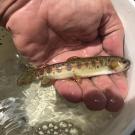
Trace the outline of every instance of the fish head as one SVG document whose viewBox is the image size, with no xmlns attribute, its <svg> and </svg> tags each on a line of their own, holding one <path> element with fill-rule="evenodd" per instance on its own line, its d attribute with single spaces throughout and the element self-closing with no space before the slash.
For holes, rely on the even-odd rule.
<svg viewBox="0 0 135 135">
<path fill-rule="evenodd" d="M 123 58 L 120 58 L 116 59 L 110 62 L 109 67 L 115 72 L 120 72 L 127 71 L 129 69 L 130 65 L 130 61 L 127 59 Z"/>
<path fill-rule="evenodd" d="M 130 60 L 123 58 L 122 59 L 120 62 L 120 63 L 122 67 L 123 70 L 124 68 L 124 72 L 125 71 L 129 69 L 131 64 L 130 61 Z"/>
</svg>

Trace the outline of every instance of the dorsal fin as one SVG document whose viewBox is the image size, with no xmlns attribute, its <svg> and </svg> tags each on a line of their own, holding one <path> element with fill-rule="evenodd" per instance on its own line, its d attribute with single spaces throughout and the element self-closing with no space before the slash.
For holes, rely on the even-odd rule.
<svg viewBox="0 0 135 135">
<path fill-rule="evenodd" d="M 76 60 L 82 58 L 77 56 L 73 56 L 69 58 L 65 61 L 71 61 Z"/>
</svg>

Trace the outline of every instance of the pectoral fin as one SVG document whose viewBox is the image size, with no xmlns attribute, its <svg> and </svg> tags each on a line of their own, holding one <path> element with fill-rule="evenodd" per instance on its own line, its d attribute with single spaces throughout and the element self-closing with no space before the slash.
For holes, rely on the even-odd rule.
<svg viewBox="0 0 135 135">
<path fill-rule="evenodd" d="M 52 85 L 52 81 L 49 79 L 45 77 L 44 76 L 41 80 L 41 85 L 42 87 L 46 87 Z"/>
<path fill-rule="evenodd" d="M 67 61 L 71 61 L 79 58 L 81 57 L 73 56 L 69 58 L 68 57 Z"/>
<path fill-rule="evenodd" d="M 78 83 L 80 84 L 82 81 L 81 77 L 79 76 L 74 75 L 73 79 Z"/>
</svg>

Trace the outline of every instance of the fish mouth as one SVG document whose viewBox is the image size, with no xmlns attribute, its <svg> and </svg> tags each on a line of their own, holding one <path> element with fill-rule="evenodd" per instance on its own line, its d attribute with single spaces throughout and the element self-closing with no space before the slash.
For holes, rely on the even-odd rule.
<svg viewBox="0 0 135 135">
<path fill-rule="evenodd" d="M 128 59 L 125 64 L 124 70 L 128 70 L 130 67 L 131 63 Z"/>
</svg>

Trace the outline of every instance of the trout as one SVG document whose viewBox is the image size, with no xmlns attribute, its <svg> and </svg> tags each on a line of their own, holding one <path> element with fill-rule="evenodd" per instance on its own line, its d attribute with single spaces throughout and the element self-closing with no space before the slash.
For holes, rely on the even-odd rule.
<svg viewBox="0 0 135 135">
<path fill-rule="evenodd" d="M 24 73 L 18 78 L 17 83 L 19 85 L 23 85 L 31 83 L 35 80 L 39 80 L 41 81 L 41 85 L 45 85 L 44 86 L 48 84 L 53 80 L 64 79 L 72 78 L 76 80 L 79 79 L 83 78 L 96 76 L 103 75 L 107 75 L 116 73 L 123 72 L 128 70 L 130 66 L 130 61 L 127 59 L 123 57 L 115 56 L 97 56 L 95 57 L 84 57 L 86 58 L 78 57 L 73 57 L 69 58 L 66 62 L 56 63 L 57 64 L 48 65 L 44 67 L 37 69 L 39 68 L 28 68 L 26 72 Z"/>
</svg>

